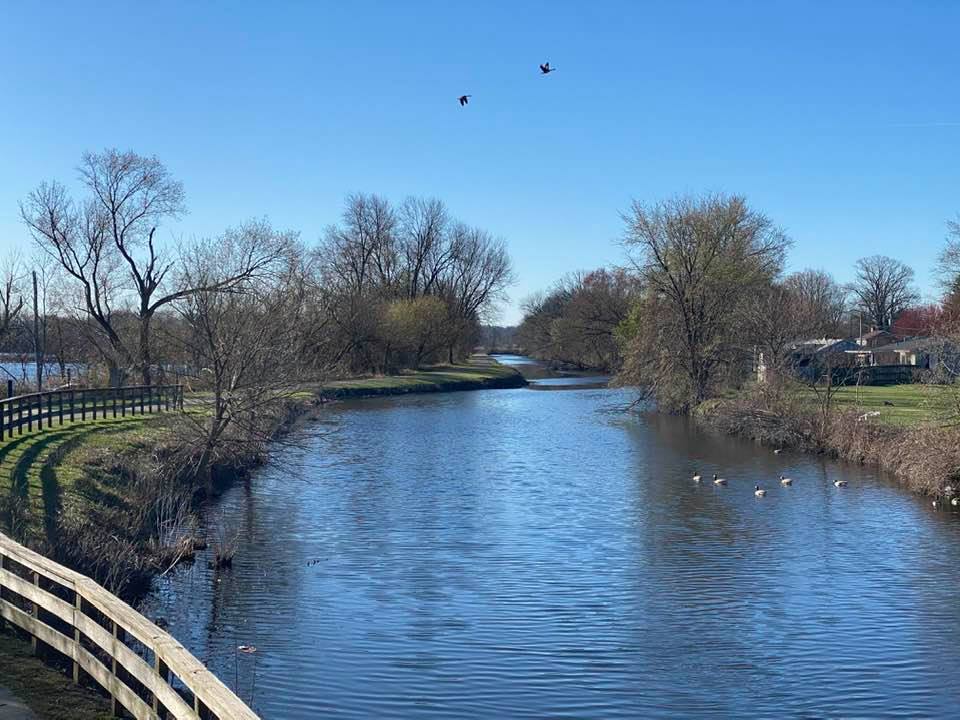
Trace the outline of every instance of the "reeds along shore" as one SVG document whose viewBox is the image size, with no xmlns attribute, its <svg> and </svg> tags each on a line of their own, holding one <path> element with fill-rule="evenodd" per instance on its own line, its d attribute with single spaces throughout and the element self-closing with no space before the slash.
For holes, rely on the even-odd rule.
<svg viewBox="0 0 960 720">
<path fill-rule="evenodd" d="M 949 494 L 951 488 L 957 488 L 960 471 L 960 429 L 928 422 L 909 427 L 885 425 L 856 411 L 834 408 L 824 412 L 818 407 L 798 401 L 766 398 L 759 392 L 732 399 L 718 399 L 705 402 L 695 410 L 694 417 L 699 423 L 724 433 L 745 437 L 775 448 L 790 448 L 820 454 L 855 463 L 873 465 L 896 476 L 905 488 L 916 493 L 934 496 Z"/>
</svg>

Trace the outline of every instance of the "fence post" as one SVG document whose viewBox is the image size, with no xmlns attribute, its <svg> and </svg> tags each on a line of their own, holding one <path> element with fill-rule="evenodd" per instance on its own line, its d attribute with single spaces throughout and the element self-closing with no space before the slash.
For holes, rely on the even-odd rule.
<svg viewBox="0 0 960 720">
<path fill-rule="evenodd" d="M 169 683 L 168 673 L 168 669 L 165 664 L 160 658 L 155 649 L 154 650 L 154 664 L 156 672 L 160 678 L 165 683 Z M 159 701 L 155 692 L 153 695 L 153 709 L 154 713 L 159 713 Z"/>
<path fill-rule="evenodd" d="M 120 392 L 121 417 L 126 417 L 126 395 L 125 390 L 122 386 L 119 390 Z"/>
<path fill-rule="evenodd" d="M 13 424 L 13 405 L 11 401 L 7 407 L 8 421 L 8 438 L 12 439 L 14 431 Z M 13 397 L 13 388 L 14 384 L 12 379 L 8 379 L 6 384 L 7 388 L 7 394 L 6 396 L 8 399 Z M 2 432 L 0 432 L 0 438 L 2 438 Z"/>
<path fill-rule="evenodd" d="M 58 425 L 62 426 L 64 422 L 64 411 L 63 394 L 62 390 L 58 392 Z"/>
<path fill-rule="evenodd" d="M 111 674 L 112 674 L 110 691 L 111 701 L 111 713 L 114 717 L 118 716 L 117 686 L 119 682 L 117 675 L 117 662 L 116 657 L 118 653 L 116 647 L 118 643 L 119 635 L 117 623 L 111 619 L 111 627 L 114 641 L 111 650 Z"/>
<path fill-rule="evenodd" d="M 33 427 L 32 404 L 28 398 L 26 403 L 27 411 L 27 428 L 28 432 L 32 432 Z"/>
<path fill-rule="evenodd" d="M 144 388 L 145 387 L 141 386 L 139 395 L 140 395 L 140 410 L 141 416 L 145 411 L 145 405 Z"/>
<path fill-rule="evenodd" d="M 117 417 L 117 393 L 116 389 L 111 389 L 110 393 L 112 401 L 112 416 L 115 420 Z"/>
<path fill-rule="evenodd" d="M 75 597 L 74 602 L 75 607 L 74 626 L 74 644 L 75 650 L 79 650 L 80 646 L 80 631 L 77 626 L 76 620 L 76 616 L 82 613 L 82 597 L 79 591 L 75 587 L 74 592 Z M 72 666 L 72 675 L 74 685 L 79 685 L 80 677 L 80 667 L 78 661 L 74 660 Z"/>
<path fill-rule="evenodd" d="M 39 617 L 39 605 L 35 602 L 31 602 L 31 616 L 37 621 Z M 32 651 L 36 656 L 38 647 L 38 642 L 36 636 L 31 632 L 31 643 Z M 31 571 L 32 580 L 35 587 L 39 588 L 39 573 Z"/>
<path fill-rule="evenodd" d="M 86 390 L 80 390 L 80 403 L 81 417 L 81 421 L 86 421 Z"/>
<path fill-rule="evenodd" d="M 182 413 L 184 406 L 184 388 L 182 384 L 178 386 L 179 390 L 178 395 L 179 393 L 179 408 Z"/>
<path fill-rule="evenodd" d="M 47 398 L 47 425 L 48 429 L 53 427 L 53 395 L 48 393 Z"/>
<path fill-rule="evenodd" d="M 70 391 L 69 414 L 69 419 L 72 424 L 75 420 L 75 390 L 71 389 Z"/>
</svg>

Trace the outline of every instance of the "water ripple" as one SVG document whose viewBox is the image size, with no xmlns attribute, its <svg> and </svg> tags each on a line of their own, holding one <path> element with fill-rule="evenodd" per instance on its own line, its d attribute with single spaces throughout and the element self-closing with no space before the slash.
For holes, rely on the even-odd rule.
<svg viewBox="0 0 960 720">
<path fill-rule="evenodd" d="M 164 579 L 145 610 L 169 620 L 174 633 L 267 718 L 517 718 L 952 717 L 960 705 L 960 616 L 956 602 L 960 525 L 950 513 L 936 513 L 869 471 L 798 456 L 775 456 L 746 443 L 697 433 L 680 419 L 612 413 L 630 400 L 622 391 L 583 389 L 551 394 L 517 390 L 376 400 L 339 406 L 306 450 L 285 449 L 283 458 L 222 498 L 223 510 L 240 525 L 242 542 L 233 571 L 217 574 L 204 561 Z M 726 488 L 691 483 L 693 469 L 730 478 Z M 239 644 L 257 645 L 255 656 L 237 655 Z M 778 486 L 781 472 L 795 478 L 792 488 Z M 752 496 L 757 482 L 770 491 L 765 499 Z M 851 481 L 846 489 L 832 486 L 838 476 Z"/>
</svg>

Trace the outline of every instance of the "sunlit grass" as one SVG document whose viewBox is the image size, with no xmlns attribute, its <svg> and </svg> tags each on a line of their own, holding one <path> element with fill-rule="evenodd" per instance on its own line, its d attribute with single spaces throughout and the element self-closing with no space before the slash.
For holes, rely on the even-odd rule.
<svg viewBox="0 0 960 720">
<path fill-rule="evenodd" d="M 465 382 L 478 382 L 515 375 L 515 370 L 498 364 L 456 364 L 454 365 L 437 365 L 415 371 L 405 371 L 397 375 L 381 376 L 335 381 L 328 383 L 326 387 L 333 389 L 360 389 L 374 391 L 393 389 L 411 389 L 429 387 L 440 389 Z"/>
<path fill-rule="evenodd" d="M 833 400 L 840 409 L 853 409 L 865 413 L 879 412 L 876 420 L 886 424 L 908 427 L 927 422 L 937 422 L 942 420 L 949 404 L 950 390 L 949 386 L 918 384 L 905 384 L 901 385 L 879 386 L 844 387 L 836 391 Z M 808 391 L 812 399 L 814 393 Z"/>
</svg>

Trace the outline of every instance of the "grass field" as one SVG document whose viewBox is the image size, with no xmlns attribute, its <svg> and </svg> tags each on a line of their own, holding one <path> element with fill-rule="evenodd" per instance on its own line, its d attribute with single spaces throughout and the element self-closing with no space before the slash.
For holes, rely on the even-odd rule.
<svg viewBox="0 0 960 720">
<path fill-rule="evenodd" d="M 327 384 L 326 388 L 336 394 L 338 390 L 350 391 L 344 394 L 389 394 L 393 392 L 439 391 L 447 389 L 458 389 L 466 385 L 480 387 L 492 381 L 513 379 L 519 375 L 515 370 L 488 360 L 484 357 L 471 358 L 468 364 L 445 365 L 433 366 L 416 371 L 405 371 L 397 375 L 381 376 L 335 381 Z"/>
<path fill-rule="evenodd" d="M 900 426 L 912 426 L 926 421 L 935 422 L 943 419 L 948 407 L 951 394 L 945 386 L 917 384 L 903 385 L 846 387 L 839 390 L 833 398 L 838 407 L 844 409 L 854 409 L 861 412 L 880 412 L 875 420 L 888 424 Z"/>
<path fill-rule="evenodd" d="M 101 481 L 106 475 L 97 471 L 97 462 L 125 452 L 155 445 L 165 431 L 162 414 L 70 423 L 39 431 L 28 432 L 0 442 L 0 494 L 18 507 L 18 516 L 27 535 L 36 538 L 53 531 L 60 513 L 68 509 L 83 511 L 83 504 L 93 502 L 122 503 L 115 489 Z"/>
</svg>

